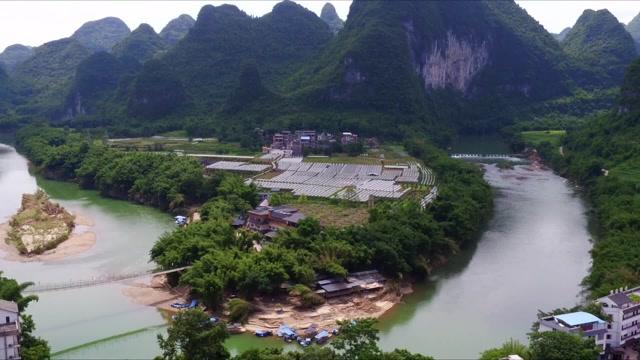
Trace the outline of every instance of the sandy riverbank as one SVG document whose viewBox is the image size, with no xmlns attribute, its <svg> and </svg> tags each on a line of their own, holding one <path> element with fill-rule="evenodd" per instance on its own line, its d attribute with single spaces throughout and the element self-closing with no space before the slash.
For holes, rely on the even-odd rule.
<svg viewBox="0 0 640 360">
<path fill-rule="evenodd" d="M 61 260 L 67 257 L 80 254 L 92 248 L 96 242 L 96 235 L 90 230 L 94 223 L 91 219 L 83 215 L 75 214 L 75 227 L 69 238 L 60 244 L 55 249 L 48 250 L 41 254 L 28 256 L 22 254 L 13 246 L 6 243 L 6 238 L 10 227 L 8 223 L 0 224 L 0 256 L 9 261 L 29 262 L 40 261 L 54 261 Z"/>
<path fill-rule="evenodd" d="M 184 287 L 171 288 L 166 282 L 166 278 L 163 274 L 162 276 L 155 276 L 146 282 L 138 280 L 127 284 L 129 286 L 122 290 L 122 293 L 129 298 L 132 302 L 140 305 L 153 306 L 161 310 L 172 312 L 176 312 L 176 309 L 170 307 L 173 302 L 178 302 L 182 303 L 186 302 L 188 295 L 188 289 Z"/>
<path fill-rule="evenodd" d="M 387 289 L 367 294 L 357 294 L 330 299 L 324 304 L 312 310 L 305 310 L 297 308 L 290 302 L 280 303 L 273 301 L 264 301 L 264 299 L 257 299 L 254 303 L 258 310 L 250 316 L 244 327 L 247 331 L 267 330 L 276 330 L 280 325 L 285 324 L 300 330 L 305 329 L 314 324 L 320 329 L 331 329 L 336 327 L 336 321 L 368 317 L 378 318 L 402 302 L 403 297 L 413 292 L 411 285 L 405 284 L 400 291 L 394 291 Z"/>
<path fill-rule="evenodd" d="M 284 323 L 297 329 L 305 329 L 314 323 L 319 328 L 333 329 L 336 325 L 336 321 L 341 320 L 368 317 L 378 318 L 402 302 L 403 297 L 413 292 L 411 285 L 406 284 L 398 291 L 384 290 L 372 293 L 346 296 L 330 299 L 324 304 L 312 310 L 305 310 L 297 308 L 289 298 L 275 299 L 256 298 L 253 303 L 256 310 L 244 325 L 244 329 L 251 332 L 263 329 L 275 330 Z M 149 283 L 133 283 L 127 288 L 123 289 L 123 293 L 134 303 L 149 306 L 154 306 L 162 310 L 174 313 L 180 311 L 170 307 L 171 303 L 178 302 L 187 302 L 188 294 L 188 288 L 170 288 L 166 283 L 163 277 L 154 277 Z"/>
</svg>

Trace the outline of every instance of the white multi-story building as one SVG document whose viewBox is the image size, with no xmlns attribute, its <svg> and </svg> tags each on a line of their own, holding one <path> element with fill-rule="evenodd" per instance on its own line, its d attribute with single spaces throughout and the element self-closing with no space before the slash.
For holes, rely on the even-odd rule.
<svg viewBox="0 0 640 360">
<path fill-rule="evenodd" d="M 20 348 L 19 343 L 20 327 L 18 305 L 14 302 L 0 300 L 0 360 L 16 360 L 20 359 Z"/>
<path fill-rule="evenodd" d="M 574 334 L 593 339 L 602 352 L 605 353 L 607 342 L 608 326 L 607 322 L 589 313 L 581 312 L 576 312 L 550 316 L 541 318 L 540 322 L 539 332 L 554 331 L 560 331 Z"/>
<path fill-rule="evenodd" d="M 619 289 L 611 291 L 609 295 L 598 299 L 597 302 L 602 305 L 602 311 L 610 317 L 608 333 L 607 334 L 607 343 L 612 347 L 619 347 L 631 340 L 640 338 L 640 287 L 630 289 Z"/>
</svg>

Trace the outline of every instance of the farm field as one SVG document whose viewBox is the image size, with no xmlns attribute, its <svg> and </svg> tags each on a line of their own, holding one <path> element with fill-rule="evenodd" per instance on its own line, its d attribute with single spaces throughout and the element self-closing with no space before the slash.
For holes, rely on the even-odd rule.
<svg viewBox="0 0 640 360">
<path fill-rule="evenodd" d="M 175 137 L 153 136 L 155 137 L 115 139 L 109 139 L 107 142 L 110 147 L 130 151 L 178 151 L 186 153 L 211 154 L 256 155 L 256 152 L 241 147 L 239 143 L 223 143 L 214 138 L 207 138 L 196 141 L 190 141 L 190 139 L 185 137 Z"/>
<path fill-rule="evenodd" d="M 520 133 L 522 138 L 524 142 L 531 145 L 536 146 L 544 142 L 548 142 L 555 146 L 560 146 L 561 140 L 566 134 L 566 130 L 545 130 L 541 131 L 525 131 Z"/>
<path fill-rule="evenodd" d="M 411 161 L 415 161 L 415 159 L 407 154 L 402 145 L 397 145 L 391 144 L 389 145 L 383 145 L 376 149 L 368 149 L 366 153 L 358 156 L 350 156 L 345 153 L 337 153 L 330 156 L 317 156 L 311 155 L 304 158 L 304 162 L 335 163 L 351 164 L 374 165 L 380 165 L 382 159 L 385 164 L 406 163 Z"/>
</svg>

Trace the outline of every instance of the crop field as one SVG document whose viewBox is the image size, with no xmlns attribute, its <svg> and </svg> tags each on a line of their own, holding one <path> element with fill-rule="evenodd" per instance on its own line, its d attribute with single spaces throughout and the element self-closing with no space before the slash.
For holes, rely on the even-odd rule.
<svg viewBox="0 0 640 360">
<path fill-rule="evenodd" d="M 366 153 L 358 156 L 349 156 L 346 154 L 334 154 L 331 156 L 312 156 L 305 157 L 304 162 L 336 163 L 353 164 L 362 164 L 366 165 L 381 164 L 407 163 L 411 161 L 415 161 L 415 159 L 407 154 L 402 145 L 391 145 L 383 145 L 376 149 L 368 149 Z"/>
<path fill-rule="evenodd" d="M 543 142 L 548 142 L 555 146 L 560 146 L 561 140 L 566 134 L 566 130 L 545 130 L 541 131 L 525 131 L 520 133 L 522 138 L 524 142 L 531 145 L 536 146 Z"/>
<path fill-rule="evenodd" d="M 175 137 L 153 136 L 155 137 L 137 138 L 109 139 L 108 144 L 110 147 L 127 151 L 165 151 L 170 152 L 175 151 L 187 153 L 211 154 L 255 155 L 255 152 L 243 148 L 237 143 L 223 143 L 214 138 L 199 139 L 195 141 L 182 137 Z"/>
</svg>

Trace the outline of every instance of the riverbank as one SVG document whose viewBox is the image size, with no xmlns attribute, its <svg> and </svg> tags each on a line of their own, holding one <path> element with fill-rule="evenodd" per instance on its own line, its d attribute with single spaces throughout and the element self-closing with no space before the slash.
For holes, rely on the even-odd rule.
<svg viewBox="0 0 640 360">
<path fill-rule="evenodd" d="M 329 299 L 323 304 L 312 309 L 300 309 L 292 297 L 284 296 L 276 298 L 256 297 L 251 303 L 254 310 L 243 325 L 242 330 L 252 332 L 259 330 L 270 330 L 274 331 L 281 325 L 285 324 L 296 329 L 305 329 L 314 324 L 319 328 L 332 329 L 337 325 L 335 321 L 369 317 L 378 318 L 385 314 L 397 305 L 401 304 L 405 296 L 414 292 L 411 284 L 406 283 L 398 288 L 386 288 L 377 292 L 356 294 Z M 164 276 L 155 276 L 148 282 L 137 282 L 122 290 L 123 294 L 127 296 L 133 302 L 140 305 L 152 306 L 162 311 L 174 314 L 180 311 L 170 306 L 174 302 L 186 303 L 188 299 L 189 289 L 185 287 L 172 288 L 168 285 Z"/>
<path fill-rule="evenodd" d="M 75 214 L 75 226 L 68 239 L 63 242 L 53 249 L 47 250 L 40 254 L 36 254 L 28 255 L 20 253 L 16 247 L 7 243 L 8 234 L 11 228 L 8 222 L 0 224 L 0 253 L 5 260 L 19 262 L 35 262 L 58 261 L 74 255 L 78 255 L 87 251 L 93 247 L 96 243 L 96 234 L 91 230 L 94 225 L 93 220 L 86 216 Z"/>
</svg>

